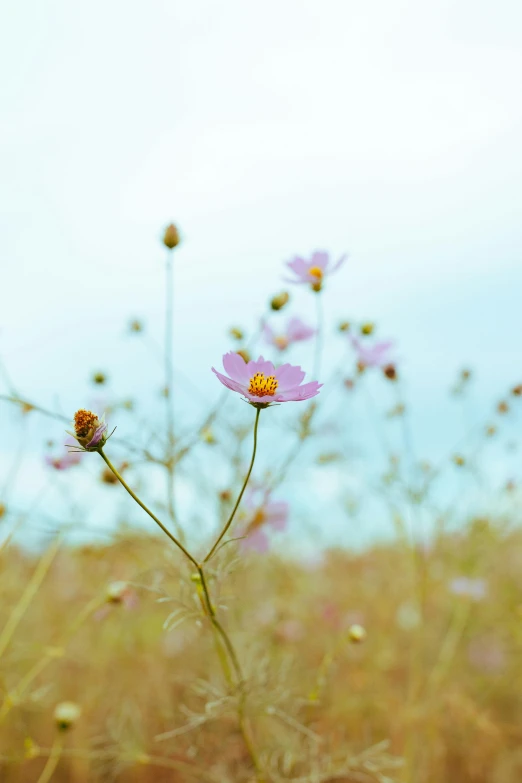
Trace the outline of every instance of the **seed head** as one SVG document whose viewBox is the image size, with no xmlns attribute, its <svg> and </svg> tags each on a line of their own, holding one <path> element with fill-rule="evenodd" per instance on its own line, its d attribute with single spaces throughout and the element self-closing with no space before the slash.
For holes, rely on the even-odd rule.
<svg viewBox="0 0 522 783">
<path fill-rule="evenodd" d="M 174 224 L 169 224 L 165 230 L 163 238 L 163 243 L 167 248 L 171 250 L 175 248 L 180 242 L 180 238 L 178 230 Z"/>
<path fill-rule="evenodd" d="M 66 701 L 58 704 L 54 711 L 54 720 L 59 730 L 65 731 L 74 726 L 81 714 L 81 709 L 75 702 Z"/>
<path fill-rule="evenodd" d="M 359 643 L 363 642 L 366 638 L 367 633 L 364 627 L 358 624 L 352 624 L 348 630 L 348 637 L 351 642 L 355 643 Z"/>
<path fill-rule="evenodd" d="M 68 434 L 75 438 L 78 443 L 84 450 L 91 451 L 98 450 L 103 447 L 107 439 L 107 426 L 103 416 L 100 420 L 96 414 L 86 409 L 80 409 L 75 413 L 73 425 L 75 427 L 73 432 L 68 431 Z"/>
</svg>

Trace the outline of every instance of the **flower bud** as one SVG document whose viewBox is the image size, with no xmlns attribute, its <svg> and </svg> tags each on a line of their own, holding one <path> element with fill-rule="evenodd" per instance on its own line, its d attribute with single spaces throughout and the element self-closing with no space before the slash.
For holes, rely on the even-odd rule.
<svg viewBox="0 0 522 783">
<path fill-rule="evenodd" d="M 143 326 L 142 322 L 137 319 L 133 319 L 129 324 L 129 331 L 134 333 L 138 333 L 143 331 Z"/>
<path fill-rule="evenodd" d="M 509 407 L 507 402 L 503 401 L 500 401 L 497 406 L 497 412 L 500 414 L 505 414 L 509 411 Z"/>
<path fill-rule="evenodd" d="M 235 352 L 242 357 L 246 364 L 250 361 L 251 357 L 249 353 L 246 349 L 241 349 Z"/>
<path fill-rule="evenodd" d="M 361 325 L 360 330 L 361 334 L 366 336 L 370 335 L 374 332 L 375 328 L 375 324 L 371 322 L 366 322 Z"/>
<path fill-rule="evenodd" d="M 102 372 L 97 372 L 93 374 L 92 379 L 93 383 L 100 385 L 104 384 L 107 380 L 107 376 Z"/>
<path fill-rule="evenodd" d="M 338 330 L 341 332 L 348 332 L 350 331 L 350 327 L 351 325 L 349 321 L 341 321 L 338 326 Z"/>
<path fill-rule="evenodd" d="M 366 638 L 366 631 L 364 627 L 358 624 L 354 624 L 349 627 L 348 632 L 348 637 L 351 642 L 355 643 L 359 643 L 363 642 Z"/>
<path fill-rule="evenodd" d="M 522 384 L 519 384 L 512 389 L 512 395 L 517 396 L 522 396 Z"/>
<path fill-rule="evenodd" d="M 458 454 L 455 454 L 452 459 L 453 459 L 454 464 L 458 466 L 459 467 L 463 467 L 465 464 L 465 459 L 462 455 Z"/>
<path fill-rule="evenodd" d="M 7 510 L 7 508 L 5 504 L 1 502 L 0 503 L 0 520 L 6 514 Z"/>
<path fill-rule="evenodd" d="M 384 367 L 383 368 L 383 372 L 386 378 L 392 381 L 396 380 L 397 376 L 397 373 L 395 365 L 391 364 L 389 364 Z"/>
<path fill-rule="evenodd" d="M 123 601 L 124 597 L 128 590 L 128 586 L 126 582 L 122 581 L 115 581 L 110 583 L 107 587 L 106 592 L 106 598 L 107 602 L 112 603 L 120 603 Z"/>
<path fill-rule="evenodd" d="M 180 238 L 178 230 L 174 224 L 170 224 L 165 230 L 163 238 L 163 243 L 167 248 L 171 250 L 175 248 L 180 242 Z"/>
<path fill-rule="evenodd" d="M 279 294 L 274 296 L 270 302 L 270 306 L 272 310 L 277 311 L 281 310 L 288 302 L 290 298 L 288 292 L 284 291 Z"/>
<path fill-rule="evenodd" d="M 236 327 L 232 327 L 229 331 L 230 336 L 234 339 L 237 340 L 242 340 L 244 336 L 243 332 L 240 328 Z"/>
<path fill-rule="evenodd" d="M 66 701 L 58 704 L 54 711 L 54 720 L 59 730 L 64 731 L 72 728 L 79 718 L 81 714 L 81 708 L 73 702 Z"/>
</svg>

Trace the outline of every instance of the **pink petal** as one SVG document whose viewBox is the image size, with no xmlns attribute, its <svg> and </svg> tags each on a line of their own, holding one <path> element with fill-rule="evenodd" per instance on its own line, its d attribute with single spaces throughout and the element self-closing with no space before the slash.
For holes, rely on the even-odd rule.
<svg viewBox="0 0 522 783">
<path fill-rule="evenodd" d="M 273 530 L 282 531 L 286 528 L 288 518 L 289 504 L 283 501 L 276 501 L 267 505 L 265 509 L 265 514 L 266 524 L 271 526 Z"/>
<path fill-rule="evenodd" d="M 252 360 L 247 364 L 248 376 L 248 382 L 257 372 L 263 373 L 266 377 L 275 375 L 275 369 L 273 363 L 269 361 L 264 360 L 263 356 L 261 356 L 256 360 Z"/>
<path fill-rule="evenodd" d="M 343 254 L 339 259 L 334 265 L 330 271 L 334 272 L 342 266 L 348 258 L 350 256 L 347 254 Z"/>
<path fill-rule="evenodd" d="M 305 259 L 295 256 L 291 261 L 287 262 L 287 266 L 294 271 L 297 275 L 301 275 L 306 273 L 308 268 L 308 264 Z"/>
<path fill-rule="evenodd" d="M 235 352 L 228 352 L 223 357 L 223 367 L 230 378 L 243 384 L 248 385 L 250 377 L 248 372 L 247 365 L 242 357 Z"/>
<path fill-rule="evenodd" d="M 329 256 L 328 252 L 324 251 L 315 251 L 312 255 L 309 267 L 313 267 L 316 266 L 323 270 L 328 266 L 329 260 Z"/>
<path fill-rule="evenodd" d="M 288 389 L 276 397 L 276 402 L 297 401 L 302 401 L 315 396 L 319 393 L 319 389 L 324 385 L 312 380 L 312 382 L 297 386 L 292 389 Z"/>
<path fill-rule="evenodd" d="M 261 529 L 257 529 L 248 535 L 242 542 L 243 548 L 246 550 L 250 549 L 262 553 L 266 553 L 270 547 L 269 537 L 265 534 L 267 533 Z"/>
<path fill-rule="evenodd" d="M 246 396 L 246 387 L 222 374 L 212 367 L 212 370 L 224 386 L 234 391 Z"/>
<path fill-rule="evenodd" d="M 275 376 L 278 381 L 278 394 L 279 394 L 290 388 L 293 388 L 297 386 L 304 380 L 306 373 L 298 366 L 294 366 L 288 363 L 286 363 L 279 366 L 275 371 Z"/>
</svg>

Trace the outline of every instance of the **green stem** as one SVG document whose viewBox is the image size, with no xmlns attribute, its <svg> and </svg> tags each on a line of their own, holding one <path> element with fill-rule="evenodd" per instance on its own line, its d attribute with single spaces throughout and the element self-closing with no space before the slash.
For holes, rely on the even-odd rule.
<svg viewBox="0 0 522 783">
<path fill-rule="evenodd" d="M 151 517 L 162 530 L 176 545 L 193 564 L 197 568 L 199 569 L 199 565 L 197 561 L 188 551 L 183 545 L 163 524 L 155 515 L 139 498 L 128 485 L 120 474 L 105 454 L 101 447 L 98 452 L 109 468 L 122 485 L 139 506 Z"/>
<path fill-rule="evenodd" d="M 49 755 L 48 759 L 40 776 L 38 779 L 38 783 L 48 783 L 53 775 L 58 765 L 63 749 L 63 738 L 61 734 L 57 734 Z"/>
<path fill-rule="evenodd" d="M 241 489 L 233 509 L 223 529 L 210 550 L 202 562 L 204 563 L 208 562 L 218 547 L 231 525 L 239 506 L 250 477 L 253 467 L 255 459 L 257 447 L 257 440 L 258 426 L 261 408 L 257 408 L 254 427 L 253 444 L 253 451 L 250 465 Z"/>
<path fill-rule="evenodd" d="M 321 364 L 323 345 L 324 321 L 324 317 L 321 292 L 317 292 L 315 295 L 316 303 L 317 325 L 315 344 L 315 353 L 313 367 L 313 379 L 319 379 Z"/>
</svg>

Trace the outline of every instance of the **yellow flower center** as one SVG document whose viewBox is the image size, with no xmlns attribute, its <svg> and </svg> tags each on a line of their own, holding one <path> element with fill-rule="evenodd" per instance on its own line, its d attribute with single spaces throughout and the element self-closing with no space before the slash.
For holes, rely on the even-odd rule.
<svg viewBox="0 0 522 783">
<path fill-rule="evenodd" d="M 315 278 L 319 281 L 321 281 L 323 277 L 323 271 L 320 267 L 316 266 L 314 266 L 309 268 L 309 274 Z"/>
<path fill-rule="evenodd" d="M 254 514 L 248 526 L 247 530 L 248 534 L 257 529 L 263 525 L 265 521 L 265 516 L 264 512 L 262 508 L 259 508 Z"/>
<path fill-rule="evenodd" d="M 276 336 L 274 341 L 279 349 L 283 350 L 287 348 L 289 343 L 289 341 L 287 337 L 283 335 L 279 336 Z"/>
<path fill-rule="evenodd" d="M 96 424 L 98 420 L 96 414 L 93 413 L 85 409 L 80 409 L 75 413 L 74 418 L 75 434 L 80 437 L 85 437 Z"/>
<path fill-rule="evenodd" d="M 264 373 L 257 372 L 250 380 L 248 391 L 251 394 L 258 397 L 262 397 L 266 395 L 274 396 L 278 386 L 278 382 L 273 375 L 265 377 Z"/>
</svg>

